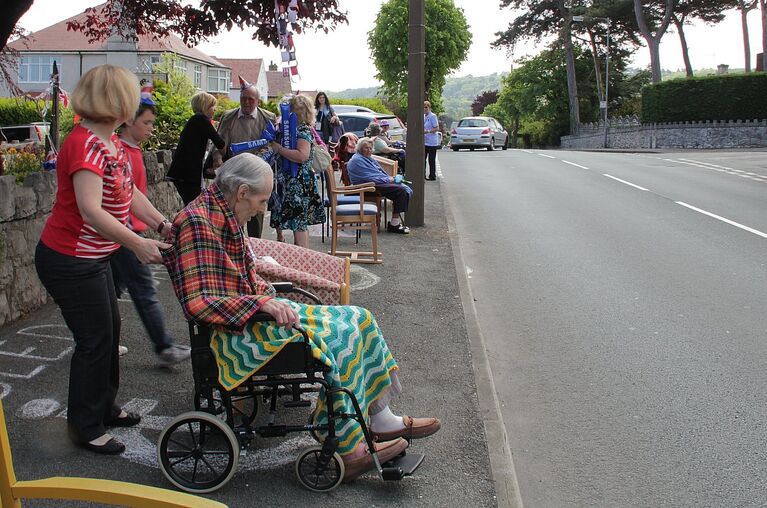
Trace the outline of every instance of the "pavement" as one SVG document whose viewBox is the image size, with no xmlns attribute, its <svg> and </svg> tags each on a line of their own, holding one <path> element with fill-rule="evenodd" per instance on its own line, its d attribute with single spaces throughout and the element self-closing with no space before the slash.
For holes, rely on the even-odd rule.
<svg viewBox="0 0 767 508">
<path fill-rule="evenodd" d="M 494 390 L 463 267 L 455 229 L 439 182 L 425 182 L 425 226 L 412 229 L 411 235 L 380 233 L 384 264 L 352 266 L 352 304 L 369 308 L 375 314 L 399 365 L 404 391 L 392 404 L 394 412 L 416 416 L 438 416 L 442 421 L 443 429 L 432 437 L 412 442 L 413 451 L 425 453 L 427 459 L 415 475 L 397 483 L 386 483 L 371 473 L 328 494 L 314 494 L 300 487 L 294 475 L 294 459 L 302 448 L 313 443 L 308 436 L 294 434 L 284 438 L 259 439 L 240 459 L 238 471 L 225 487 L 207 496 L 233 507 L 270 506 L 313 506 L 330 501 L 348 506 L 467 507 L 520 506 L 511 459 L 497 408 Z M 65 416 L 71 336 L 54 304 L 0 329 L 0 382 L 17 477 L 24 480 L 53 476 L 75 476 L 123 480 L 172 489 L 157 466 L 155 445 L 161 429 L 175 416 L 193 409 L 191 364 L 185 363 L 169 369 L 158 369 L 150 343 L 130 301 L 119 302 L 123 319 L 122 343 L 130 352 L 121 359 L 121 386 L 117 401 L 145 415 L 140 427 L 113 431 L 128 446 L 125 454 L 115 457 L 98 456 L 74 447 L 66 437 Z M 188 344 L 188 330 L 163 268 L 154 271 L 169 330 L 179 343 Z M 304 421 L 306 408 L 281 410 L 287 420 Z M 75 502 L 31 501 L 24 506 L 81 506 Z M 326 252 L 330 241 L 312 237 L 312 247 Z M 340 245 L 353 248 L 353 238 L 343 238 Z"/>
</svg>

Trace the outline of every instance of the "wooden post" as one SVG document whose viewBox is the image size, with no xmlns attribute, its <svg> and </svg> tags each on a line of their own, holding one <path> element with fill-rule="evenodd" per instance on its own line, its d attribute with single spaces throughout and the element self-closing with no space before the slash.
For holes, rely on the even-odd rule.
<svg viewBox="0 0 767 508">
<path fill-rule="evenodd" d="M 412 181 L 413 194 L 406 217 L 408 226 L 422 226 L 424 222 L 424 169 L 425 161 L 423 103 L 425 96 L 425 9 L 424 0 L 410 0 L 409 4 L 408 65 L 408 73 L 407 146 L 406 167 L 407 179 Z"/>
<path fill-rule="evenodd" d="M 60 77 L 56 61 L 53 62 L 52 87 L 52 102 L 51 119 L 49 132 L 49 136 L 51 147 L 54 151 L 58 151 L 59 145 L 59 120 L 60 112 L 59 105 L 60 83 Z M 48 151 L 48 145 L 46 141 L 46 156 Z"/>
</svg>

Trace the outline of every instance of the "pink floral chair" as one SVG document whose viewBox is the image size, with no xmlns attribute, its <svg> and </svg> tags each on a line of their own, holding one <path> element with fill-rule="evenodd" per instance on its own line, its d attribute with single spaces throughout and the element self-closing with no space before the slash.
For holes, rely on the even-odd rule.
<svg viewBox="0 0 767 508">
<path fill-rule="evenodd" d="M 254 252 L 259 258 L 257 264 L 257 273 L 269 282 L 291 282 L 296 286 L 317 295 L 323 303 L 329 305 L 350 305 L 350 262 L 348 258 L 341 258 L 291 244 L 259 238 L 249 238 Z M 291 298 L 303 303 L 314 303 L 301 295 L 292 293 Z M 279 266 L 260 258 L 268 255 L 275 260 Z"/>
</svg>

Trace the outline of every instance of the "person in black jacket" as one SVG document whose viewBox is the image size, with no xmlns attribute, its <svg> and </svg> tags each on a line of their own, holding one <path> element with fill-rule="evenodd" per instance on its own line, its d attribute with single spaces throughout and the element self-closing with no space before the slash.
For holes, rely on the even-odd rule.
<svg viewBox="0 0 767 508">
<path fill-rule="evenodd" d="M 167 179 L 173 182 L 185 205 L 192 201 L 200 194 L 203 183 L 203 167 L 205 151 L 209 140 L 219 149 L 224 149 L 225 141 L 217 132 L 212 123 L 212 117 L 218 100 L 212 95 L 205 92 L 199 92 L 192 97 L 191 104 L 194 114 L 187 122 L 182 132 L 167 175 Z"/>
<path fill-rule="evenodd" d="M 316 94 L 314 106 L 316 114 L 315 119 L 315 130 L 317 131 L 324 143 L 329 143 L 333 129 L 333 128 L 339 121 L 338 117 L 333 109 L 327 96 L 323 91 Z"/>
</svg>

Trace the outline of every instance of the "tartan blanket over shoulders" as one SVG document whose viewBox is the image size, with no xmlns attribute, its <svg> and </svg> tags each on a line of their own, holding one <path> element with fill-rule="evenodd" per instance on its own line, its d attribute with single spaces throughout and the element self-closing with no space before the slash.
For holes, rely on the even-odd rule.
<svg viewBox="0 0 767 508">
<path fill-rule="evenodd" d="M 214 184 L 201 192 L 200 196 L 186 206 L 174 219 L 170 242 L 173 246 L 162 252 L 163 262 L 167 269 L 174 289 L 187 319 L 203 323 L 222 326 L 240 332 L 244 329 L 246 323 L 274 293 L 273 288 L 257 274 L 255 256 L 247 244 L 243 233 L 219 188 Z"/>
</svg>

